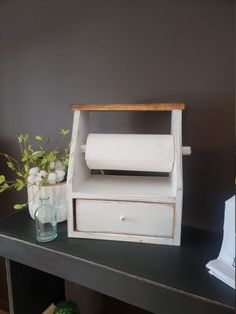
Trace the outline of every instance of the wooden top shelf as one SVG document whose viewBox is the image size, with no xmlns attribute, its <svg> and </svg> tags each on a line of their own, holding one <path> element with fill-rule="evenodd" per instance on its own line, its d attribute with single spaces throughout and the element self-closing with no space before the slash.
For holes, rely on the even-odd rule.
<svg viewBox="0 0 236 314">
<path fill-rule="evenodd" d="M 73 104 L 72 106 L 72 110 L 76 110 L 95 111 L 169 111 L 177 109 L 180 110 L 184 110 L 185 108 L 185 104 L 181 103 L 148 103 L 146 104 Z"/>
</svg>

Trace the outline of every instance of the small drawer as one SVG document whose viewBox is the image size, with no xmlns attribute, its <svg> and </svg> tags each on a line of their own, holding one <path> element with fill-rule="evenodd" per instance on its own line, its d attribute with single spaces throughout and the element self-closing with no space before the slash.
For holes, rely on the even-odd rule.
<svg viewBox="0 0 236 314">
<path fill-rule="evenodd" d="M 139 235 L 159 237 L 173 237 L 174 221 L 174 204 L 166 204 L 152 203 L 136 202 L 114 201 L 92 200 L 76 199 L 76 231 L 96 233 L 111 233 L 116 234 Z"/>
</svg>

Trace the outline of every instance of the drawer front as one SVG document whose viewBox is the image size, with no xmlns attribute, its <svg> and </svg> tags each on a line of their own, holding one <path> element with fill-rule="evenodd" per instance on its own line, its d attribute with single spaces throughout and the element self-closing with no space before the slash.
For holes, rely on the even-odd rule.
<svg viewBox="0 0 236 314">
<path fill-rule="evenodd" d="M 90 200 L 76 199 L 76 230 L 83 232 L 124 234 L 131 235 L 140 235 L 162 237 L 173 237 L 174 221 L 174 204 L 145 203 L 141 202 L 107 201 L 97 200 Z"/>
</svg>

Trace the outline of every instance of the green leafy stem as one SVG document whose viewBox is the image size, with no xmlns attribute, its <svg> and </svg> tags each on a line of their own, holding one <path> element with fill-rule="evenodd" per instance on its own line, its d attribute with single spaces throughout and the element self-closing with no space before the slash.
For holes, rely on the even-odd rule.
<svg viewBox="0 0 236 314">
<path fill-rule="evenodd" d="M 46 175 L 42 178 L 42 180 L 36 184 L 41 185 L 47 185 L 47 179 L 49 174 L 54 171 L 52 165 L 59 161 L 66 173 L 68 168 L 70 149 L 70 143 L 65 145 L 64 142 L 66 137 L 69 135 L 70 131 L 62 128 L 59 133 L 60 137 L 58 144 L 55 148 L 49 148 L 50 140 L 45 140 L 43 135 L 36 135 L 34 138 L 37 144 L 36 148 L 30 141 L 28 134 L 22 134 L 17 137 L 17 141 L 19 145 L 21 154 L 20 161 L 12 157 L 7 154 L 0 152 L 0 156 L 3 156 L 6 160 L 6 164 L 9 169 L 14 173 L 14 178 L 11 180 L 6 179 L 5 175 L 0 174 L 0 193 L 5 191 L 14 189 L 17 191 L 21 191 L 25 188 L 30 185 L 28 181 L 30 173 L 30 169 L 37 167 L 41 170 L 45 171 Z M 16 209 L 21 209 L 27 206 L 28 202 L 23 204 L 15 204 L 14 207 Z"/>
</svg>

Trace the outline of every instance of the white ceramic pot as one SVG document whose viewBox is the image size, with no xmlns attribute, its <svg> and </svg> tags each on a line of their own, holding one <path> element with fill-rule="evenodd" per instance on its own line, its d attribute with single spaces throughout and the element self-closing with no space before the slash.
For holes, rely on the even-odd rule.
<svg viewBox="0 0 236 314">
<path fill-rule="evenodd" d="M 29 186 L 27 189 L 28 195 L 28 202 L 29 212 L 32 218 L 34 219 L 34 215 L 36 210 L 40 205 L 40 196 L 49 197 L 49 204 L 53 206 L 56 210 L 57 214 L 57 222 L 67 221 L 68 204 L 67 195 L 67 189 L 66 182 L 62 182 L 64 183 L 60 183 L 53 185 L 42 186 L 40 187 L 36 185 Z"/>
</svg>

